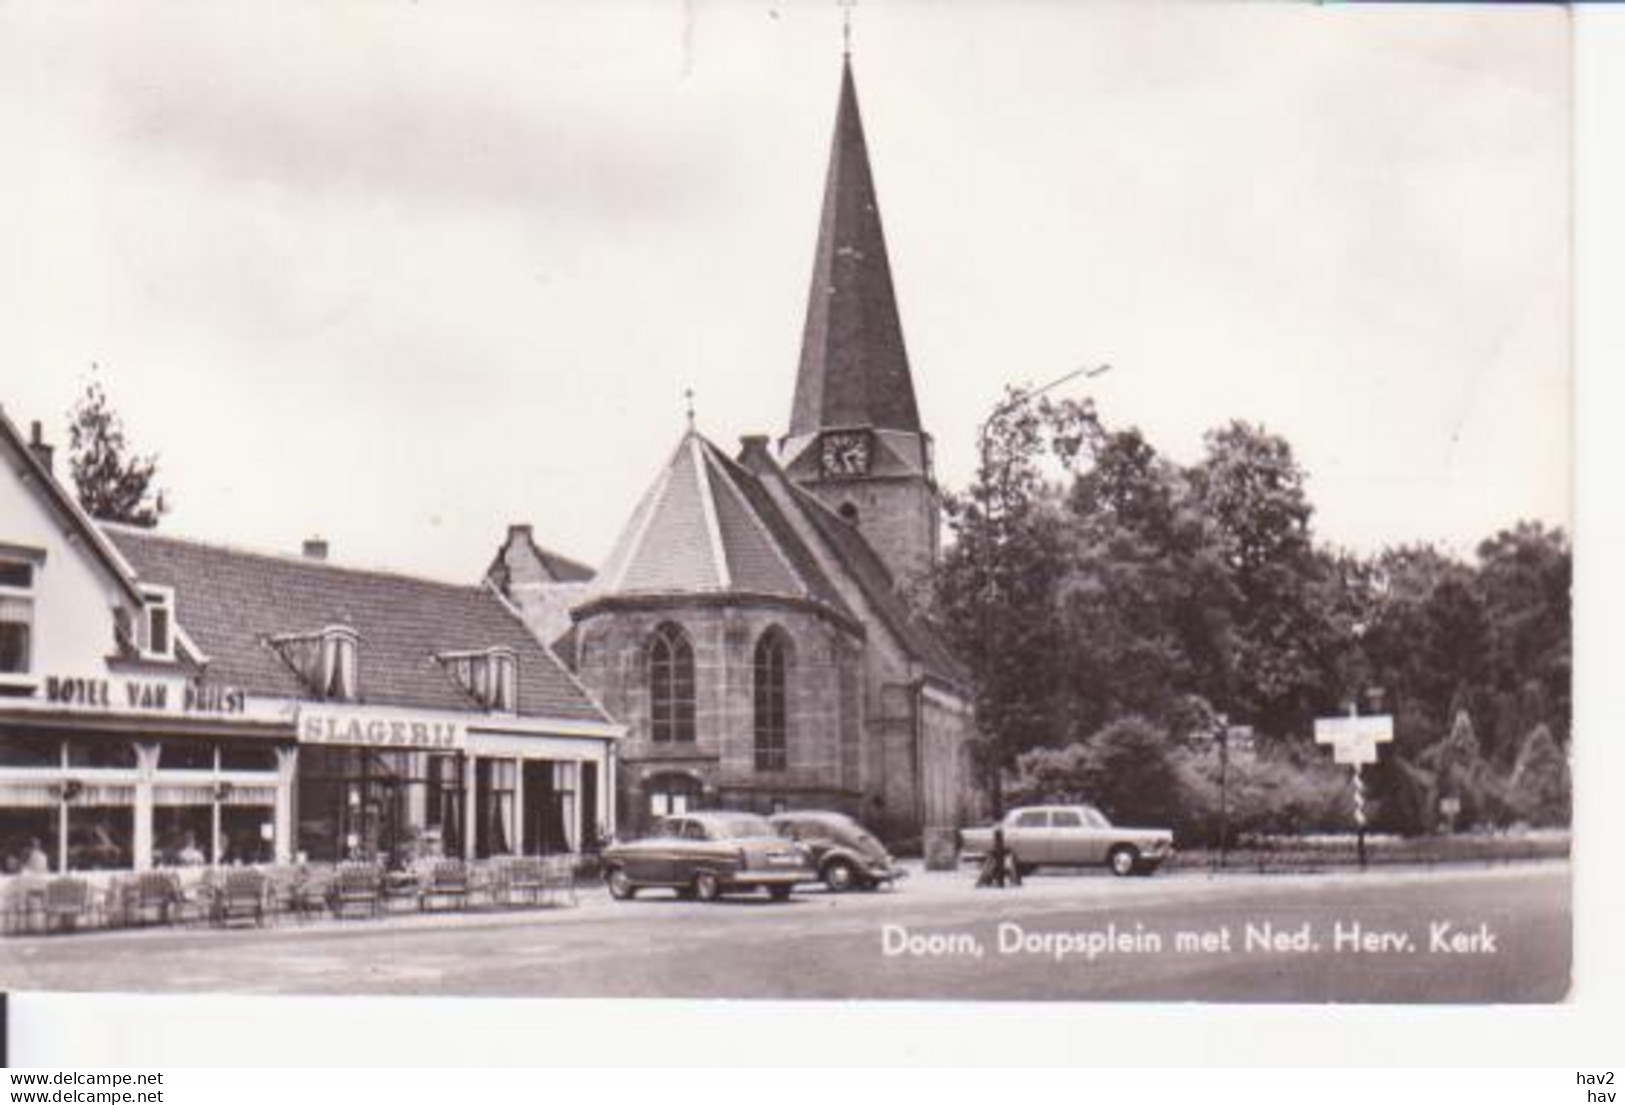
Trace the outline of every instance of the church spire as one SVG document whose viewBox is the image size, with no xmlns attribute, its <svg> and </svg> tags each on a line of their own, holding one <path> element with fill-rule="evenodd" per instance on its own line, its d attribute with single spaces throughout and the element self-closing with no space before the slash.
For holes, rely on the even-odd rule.
<svg viewBox="0 0 1625 1105">
<path fill-rule="evenodd" d="M 789 435 L 811 434 L 825 428 L 865 426 L 918 433 L 921 429 L 898 313 L 849 56 L 843 53 L 842 78 Z"/>
</svg>

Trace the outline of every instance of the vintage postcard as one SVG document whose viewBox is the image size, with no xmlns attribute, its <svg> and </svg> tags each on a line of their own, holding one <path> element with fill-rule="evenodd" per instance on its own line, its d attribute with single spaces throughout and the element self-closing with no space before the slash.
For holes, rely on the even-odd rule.
<svg viewBox="0 0 1625 1105">
<path fill-rule="evenodd" d="M 1571 991 L 1571 597 L 1571 24 L 1557 6 L 651 3 L 0 6 L 0 219 L 0 919 L 0 990 L 213 994 L 1273 1003 L 1562 1003 Z"/>
</svg>

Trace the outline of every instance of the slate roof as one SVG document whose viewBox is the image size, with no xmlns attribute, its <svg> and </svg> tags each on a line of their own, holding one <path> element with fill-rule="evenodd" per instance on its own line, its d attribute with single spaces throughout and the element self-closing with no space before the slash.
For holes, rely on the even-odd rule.
<svg viewBox="0 0 1625 1105">
<path fill-rule="evenodd" d="M 849 59 L 844 64 L 789 433 L 792 437 L 825 428 L 867 426 L 916 432 L 922 431 L 899 316 L 875 189 Z"/>
<path fill-rule="evenodd" d="M 767 595 L 817 602 L 850 619 L 851 612 L 773 500 L 751 475 L 698 433 L 690 429 L 637 506 L 598 575 L 587 589 L 586 602 L 610 596 L 693 594 Z"/>
<path fill-rule="evenodd" d="M 269 642 L 272 637 L 317 632 L 331 625 L 345 625 L 359 634 L 358 677 L 361 703 L 416 708 L 483 712 L 434 658 L 439 653 L 507 646 L 519 656 L 518 713 L 523 717 L 598 722 L 609 720 L 553 654 L 539 644 L 501 598 L 486 586 L 465 586 L 299 558 L 241 551 L 119 526 L 103 527 L 143 581 L 175 588 L 175 618 L 208 657 L 211 676 L 254 695 L 306 699 L 310 692 Z"/>
<path fill-rule="evenodd" d="M 862 623 L 822 565 L 849 579 L 907 652 L 939 681 L 964 688 L 969 678 L 932 626 L 914 613 L 898 589 L 883 561 L 855 528 L 794 484 L 761 446 L 748 446 L 744 464 L 734 461 L 698 433 L 689 430 L 629 520 L 603 568 L 589 588 L 583 605 L 605 597 L 692 595 L 775 595 L 818 602 L 858 624 Z M 776 496 L 765 481 L 776 481 L 782 492 Z"/>
</svg>

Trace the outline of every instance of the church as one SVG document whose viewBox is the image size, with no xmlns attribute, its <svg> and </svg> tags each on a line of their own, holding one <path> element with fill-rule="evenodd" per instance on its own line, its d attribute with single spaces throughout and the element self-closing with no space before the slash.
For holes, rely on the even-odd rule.
<svg viewBox="0 0 1625 1105">
<path fill-rule="evenodd" d="M 555 647 L 609 715 L 627 728 L 616 750 L 619 830 L 636 834 L 655 816 L 701 807 L 756 810 L 833 809 L 852 814 L 893 843 L 907 846 L 980 814 L 980 791 L 970 749 L 975 731 L 969 675 L 909 600 L 928 582 L 939 556 L 941 519 L 930 437 L 920 422 L 850 62 L 845 57 L 801 351 L 787 431 L 777 438 L 746 436 L 731 454 L 689 426 L 628 518 L 606 561 L 595 572 L 538 545 L 529 526 L 512 526 L 487 575 L 542 641 Z"/>
</svg>

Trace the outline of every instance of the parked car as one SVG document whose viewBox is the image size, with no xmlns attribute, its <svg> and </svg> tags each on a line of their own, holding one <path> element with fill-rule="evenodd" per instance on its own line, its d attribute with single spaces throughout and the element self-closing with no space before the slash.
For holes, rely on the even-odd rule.
<svg viewBox="0 0 1625 1105">
<path fill-rule="evenodd" d="M 635 841 L 609 844 L 601 853 L 603 875 L 613 898 L 630 900 L 638 890 L 651 887 L 673 888 L 681 896 L 712 902 L 727 892 L 766 889 L 775 900 L 787 899 L 797 884 L 818 881 L 807 849 L 777 834 L 766 819 L 754 813 L 709 812 L 669 816 L 658 822 L 650 836 Z"/>
<path fill-rule="evenodd" d="M 1107 866 L 1115 875 L 1152 874 L 1173 851 L 1173 833 L 1168 829 L 1114 827 L 1099 810 L 1087 805 L 1057 805 L 1021 808 L 1009 811 L 1001 822 L 1006 846 L 1019 873 L 1025 874 L 1040 866 Z M 993 828 L 965 829 L 961 834 L 962 856 L 984 857 L 992 846 Z"/>
<path fill-rule="evenodd" d="M 793 811 L 773 815 L 769 821 L 778 833 L 803 845 L 809 850 L 815 870 L 828 889 L 835 892 L 844 892 L 855 888 L 869 890 L 894 882 L 905 874 L 879 840 L 854 819 L 842 813 L 825 811 Z"/>
</svg>

